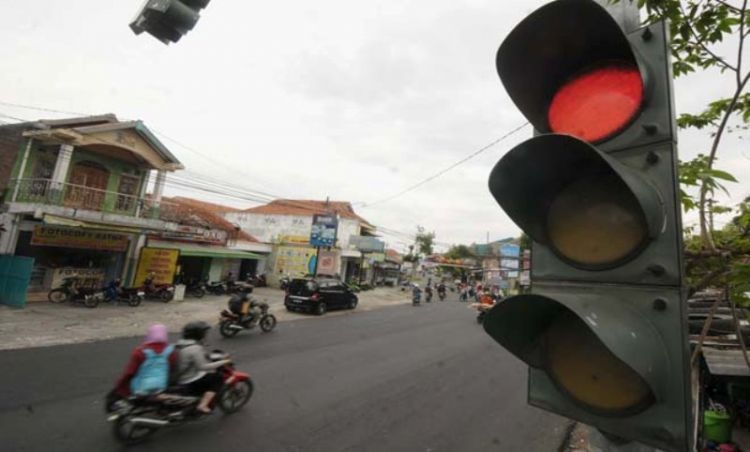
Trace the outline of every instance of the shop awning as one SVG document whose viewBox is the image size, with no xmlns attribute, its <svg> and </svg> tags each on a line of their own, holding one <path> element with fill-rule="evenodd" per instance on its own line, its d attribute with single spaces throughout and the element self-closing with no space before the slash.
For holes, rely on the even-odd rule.
<svg viewBox="0 0 750 452">
<path fill-rule="evenodd" d="M 218 258 L 241 259 L 263 259 L 265 256 L 246 251 L 236 250 L 215 246 L 208 246 L 186 245 L 177 243 L 157 242 L 151 242 L 148 247 L 161 248 L 180 249 L 180 256 L 209 257 Z"/>
</svg>

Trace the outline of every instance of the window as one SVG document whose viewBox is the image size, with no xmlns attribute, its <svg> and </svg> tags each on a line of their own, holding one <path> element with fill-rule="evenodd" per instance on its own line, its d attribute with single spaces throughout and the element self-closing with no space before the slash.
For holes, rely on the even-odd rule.
<svg viewBox="0 0 750 452">
<path fill-rule="evenodd" d="M 118 195 L 115 210 L 120 211 L 130 211 L 134 208 L 137 195 L 137 192 L 140 179 L 136 176 L 125 174 L 120 175 L 120 181 L 118 191 Z"/>
</svg>

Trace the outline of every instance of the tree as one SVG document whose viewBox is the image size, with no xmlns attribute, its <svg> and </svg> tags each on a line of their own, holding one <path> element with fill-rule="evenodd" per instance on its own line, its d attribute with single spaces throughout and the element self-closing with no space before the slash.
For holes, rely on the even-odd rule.
<svg viewBox="0 0 750 452">
<path fill-rule="evenodd" d="M 434 253 L 434 245 L 435 233 L 431 232 L 429 233 L 425 232 L 425 228 L 421 226 L 417 226 L 417 231 L 415 242 L 416 247 L 418 256 L 428 256 Z"/>
<path fill-rule="evenodd" d="M 731 83 L 723 84 L 717 78 L 717 84 L 728 87 L 726 95 L 709 103 L 703 111 L 695 114 L 680 114 L 677 120 L 679 128 L 707 129 L 713 138 L 710 149 L 688 162 L 680 163 L 680 181 L 684 187 L 696 187 L 698 191 L 698 201 L 685 190 L 681 191 L 683 208 L 687 210 L 698 208 L 700 247 L 713 253 L 719 253 L 710 221 L 714 193 L 717 188 L 726 191 L 720 181 L 737 182 L 733 175 L 714 168 L 721 142 L 726 133 L 746 129 L 750 118 L 750 95 L 746 91 L 750 73 L 743 60 L 743 49 L 750 30 L 750 16 L 748 12 L 748 0 L 639 0 L 638 4 L 647 14 L 645 22 L 650 23 L 665 19 L 670 20 L 671 49 L 673 57 L 673 73 L 677 77 L 699 70 L 715 70 L 722 77 L 731 79 Z M 719 55 L 717 47 L 727 39 L 737 43 L 737 54 L 732 58 Z M 739 127 L 729 124 L 732 119 L 741 121 Z M 621 0 L 611 0 L 615 4 Z"/>
<path fill-rule="evenodd" d="M 471 258 L 476 257 L 471 249 L 471 248 L 466 245 L 452 245 L 447 252 L 444 253 L 443 256 L 449 259 L 462 259 Z"/>
</svg>

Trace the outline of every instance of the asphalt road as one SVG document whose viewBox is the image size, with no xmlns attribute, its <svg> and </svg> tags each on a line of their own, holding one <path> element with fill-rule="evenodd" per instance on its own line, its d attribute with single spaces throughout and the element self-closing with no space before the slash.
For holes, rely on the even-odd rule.
<svg viewBox="0 0 750 452">
<path fill-rule="evenodd" d="M 526 406 L 526 372 L 519 362 L 499 347 L 476 325 L 474 313 L 460 302 L 431 303 L 418 307 L 400 306 L 301 321 L 282 322 L 273 333 L 245 332 L 228 341 L 211 335 L 211 346 L 231 352 L 239 369 L 251 372 L 256 390 L 248 406 L 233 416 L 214 415 L 206 420 L 158 432 L 146 443 L 127 450 L 160 451 L 252 450 L 261 451 L 557 451 L 563 441 L 569 421 Z M 0 352 L 0 451 L 95 451 L 126 450 L 114 441 L 102 408 L 102 396 L 110 389 L 137 337 L 92 343 Z"/>
</svg>

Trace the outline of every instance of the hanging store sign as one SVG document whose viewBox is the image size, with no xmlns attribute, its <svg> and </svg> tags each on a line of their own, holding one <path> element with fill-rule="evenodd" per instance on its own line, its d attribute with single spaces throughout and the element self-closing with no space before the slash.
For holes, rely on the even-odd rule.
<svg viewBox="0 0 750 452">
<path fill-rule="evenodd" d="M 122 252 L 128 249 L 129 240 L 127 235 L 120 234 L 97 230 L 93 230 L 78 228 L 71 228 L 47 226 L 36 226 L 32 234 L 30 244 L 37 246 L 48 246 Z"/>
<path fill-rule="evenodd" d="M 311 246 L 318 247 L 332 247 L 335 245 L 338 222 L 336 215 L 321 215 L 315 214 L 313 219 L 310 238 L 309 242 Z"/>
<path fill-rule="evenodd" d="M 351 236 L 349 240 L 350 245 L 354 245 L 360 252 L 368 253 L 369 252 L 383 253 L 385 249 L 385 243 L 381 241 L 374 237 L 368 236 Z"/>
<path fill-rule="evenodd" d="M 141 286 L 149 273 L 154 273 L 154 284 L 172 284 L 177 268 L 177 263 L 180 253 L 178 249 L 161 248 L 143 247 L 141 251 L 134 282 L 135 286 Z"/>
</svg>

